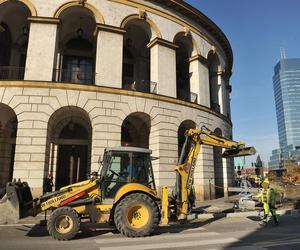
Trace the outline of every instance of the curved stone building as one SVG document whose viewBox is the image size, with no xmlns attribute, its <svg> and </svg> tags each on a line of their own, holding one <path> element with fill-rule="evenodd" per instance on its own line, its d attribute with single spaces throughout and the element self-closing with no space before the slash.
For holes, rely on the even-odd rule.
<svg viewBox="0 0 300 250">
<path fill-rule="evenodd" d="M 44 179 L 50 173 L 54 175 L 55 189 L 86 178 L 88 172 L 99 169 L 98 158 L 106 147 L 126 145 L 150 148 L 158 159 L 153 162 L 155 176 L 158 188 L 164 185 L 174 185 L 175 177 L 174 169 L 183 140 L 183 134 L 186 129 L 204 125 L 224 136 L 232 137 L 232 126 L 230 115 L 230 80 L 232 64 L 232 52 L 229 42 L 221 30 L 207 17 L 198 10 L 181 0 L 81 0 L 77 1 L 57 0 L 0 0 L 0 189 L 4 188 L 7 181 L 20 178 L 29 183 L 36 195 L 41 193 Z M 206 199 L 224 195 L 224 190 L 232 181 L 233 165 L 220 157 L 222 150 L 204 146 L 197 163 L 194 183 L 198 199 Z"/>
</svg>

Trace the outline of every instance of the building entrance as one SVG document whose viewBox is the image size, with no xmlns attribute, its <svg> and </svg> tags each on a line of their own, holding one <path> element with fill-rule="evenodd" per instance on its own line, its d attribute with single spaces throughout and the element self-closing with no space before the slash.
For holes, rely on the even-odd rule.
<svg viewBox="0 0 300 250">
<path fill-rule="evenodd" d="M 49 149 L 48 153 L 49 159 L 49 167 L 45 172 L 46 174 L 50 174 L 54 177 L 53 182 L 56 190 L 68 185 L 85 180 L 90 172 L 91 160 L 91 152 L 92 128 L 88 114 L 83 110 L 77 107 L 71 106 L 64 107 L 56 111 L 49 120 Z"/>
<path fill-rule="evenodd" d="M 58 156 L 56 176 L 56 189 L 81 181 L 85 180 L 87 176 L 87 169 L 88 149 L 88 145 L 59 145 L 58 150 Z"/>
</svg>

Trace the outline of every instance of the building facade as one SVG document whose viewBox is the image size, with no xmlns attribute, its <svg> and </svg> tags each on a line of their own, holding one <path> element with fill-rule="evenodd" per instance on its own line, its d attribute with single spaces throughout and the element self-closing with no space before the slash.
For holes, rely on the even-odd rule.
<svg viewBox="0 0 300 250">
<path fill-rule="evenodd" d="M 281 59 L 274 69 L 274 74 L 273 81 L 276 110 L 278 127 L 279 141 L 280 147 L 282 150 L 289 145 L 300 146 L 300 59 Z"/>
<path fill-rule="evenodd" d="M 300 147 L 300 59 L 281 59 L 275 67 L 274 70 L 273 83 L 275 100 L 277 120 L 280 150 L 273 150 L 269 164 L 270 170 L 274 170 L 282 168 L 282 164 L 281 161 L 286 160 L 293 156 L 295 157 L 299 154 L 298 150 Z"/>
<path fill-rule="evenodd" d="M 154 173 L 158 189 L 164 185 L 174 186 L 175 178 L 174 168 L 182 145 L 184 131 L 189 128 L 205 125 L 219 134 L 228 137 L 232 137 L 232 125 L 230 117 L 230 80 L 232 64 L 232 51 L 226 36 L 213 22 L 199 11 L 183 1 L 175 0 L 162 1 L 142 0 L 85 0 L 75 1 L 57 0 L 53 1 L 39 0 L 0 0 L 0 188 L 4 188 L 7 181 L 20 178 L 29 183 L 35 195 L 41 194 L 44 180 L 49 173 L 53 175 L 56 188 L 85 179 L 87 174 L 99 168 L 98 160 L 106 147 L 126 145 L 150 148 L 158 159 L 153 161 Z M 226 187 L 233 182 L 233 166 L 230 161 L 221 158 L 222 150 L 204 145 L 198 159 L 194 182 L 198 199 L 205 199 L 226 194 Z"/>
</svg>

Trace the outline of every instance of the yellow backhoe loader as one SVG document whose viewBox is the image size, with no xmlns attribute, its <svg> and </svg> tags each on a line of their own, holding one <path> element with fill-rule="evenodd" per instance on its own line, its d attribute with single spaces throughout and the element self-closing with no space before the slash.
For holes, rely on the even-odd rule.
<svg viewBox="0 0 300 250">
<path fill-rule="evenodd" d="M 175 168 L 176 176 L 175 192 L 170 196 L 168 187 L 163 187 L 161 199 L 156 190 L 152 166 L 151 150 L 131 147 L 119 147 L 106 149 L 101 163 L 102 167 L 99 176 L 96 172 L 91 175 L 90 179 L 64 187 L 57 191 L 45 194 L 37 199 L 32 200 L 30 189 L 26 183 L 19 182 L 7 183 L 6 205 L 15 211 L 14 215 L 20 218 L 30 215 L 35 215 L 41 212 L 51 210 L 52 212 L 47 222 L 48 233 L 58 240 L 70 240 L 79 232 L 82 221 L 87 220 L 93 223 L 113 223 L 121 234 L 128 237 L 141 237 L 150 235 L 160 223 L 168 225 L 171 216 L 182 222 L 186 220 L 191 208 L 189 200 L 192 191 L 193 177 L 196 164 L 196 160 L 202 145 L 208 145 L 228 149 L 224 152 L 223 157 L 235 157 L 255 154 L 254 147 L 246 148 L 244 143 L 235 141 L 218 136 L 204 126 L 200 129 L 191 129 L 186 131 L 185 140 L 178 164 Z"/>
</svg>

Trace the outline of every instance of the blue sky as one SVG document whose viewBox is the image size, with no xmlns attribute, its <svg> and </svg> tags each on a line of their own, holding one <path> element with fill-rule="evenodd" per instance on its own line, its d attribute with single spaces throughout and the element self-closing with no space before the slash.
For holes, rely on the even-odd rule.
<svg viewBox="0 0 300 250">
<path fill-rule="evenodd" d="M 299 16 L 300 4 L 300 0 L 253 0 L 249 1 L 237 0 L 188 0 L 187 2 L 191 4 L 207 16 L 221 28 L 229 40 L 233 50 L 234 58 L 233 74 L 231 78 L 231 84 L 233 88 L 231 105 L 233 125 L 234 139 L 239 140 L 244 140 L 247 144 L 251 144 L 255 146 L 263 161 L 267 164 L 272 149 L 278 148 L 278 134 L 272 83 L 273 69 L 280 57 L 280 47 L 285 48 L 287 58 L 293 58 L 300 57 L 300 21 Z M 245 164 L 255 160 L 249 156 Z"/>
</svg>

